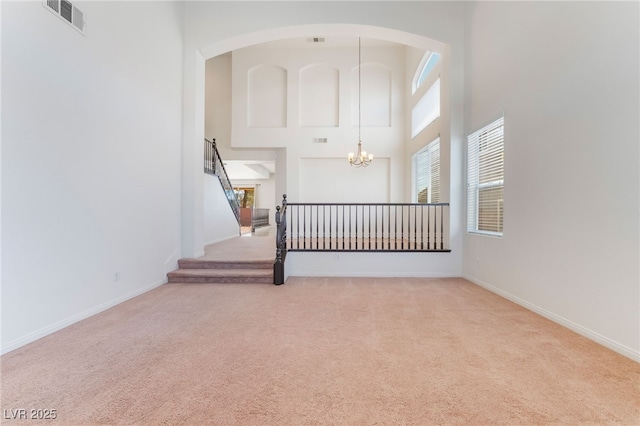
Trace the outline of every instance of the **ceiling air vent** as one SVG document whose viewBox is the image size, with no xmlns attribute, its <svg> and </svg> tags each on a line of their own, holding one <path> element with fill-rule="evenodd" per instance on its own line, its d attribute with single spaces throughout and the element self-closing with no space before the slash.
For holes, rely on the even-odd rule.
<svg viewBox="0 0 640 426">
<path fill-rule="evenodd" d="M 65 21 L 82 34 L 84 34 L 85 25 L 83 12 L 67 0 L 46 0 L 42 3 L 44 7 Z"/>
<path fill-rule="evenodd" d="M 327 138 L 314 138 L 312 139 L 313 143 L 322 143 L 326 144 L 327 142 Z"/>
</svg>

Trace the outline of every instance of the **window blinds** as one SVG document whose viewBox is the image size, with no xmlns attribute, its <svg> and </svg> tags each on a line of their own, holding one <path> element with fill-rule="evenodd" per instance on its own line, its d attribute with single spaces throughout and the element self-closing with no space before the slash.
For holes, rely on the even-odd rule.
<svg viewBox="0 0 640 426">
<path fill-rule="evenodd" d="M 417 203 L 440 203 L 440 161 L 439 140 L 438 138 L 422 150 L 415 154 L 415 167 L 416 197 Z"/>
<path fill-rule="evenodd" d="M 482 232 L 502 235 L 503 229 L 504 164 L 504 117 L 496 121 L 468 136 L 468 170 L 467 177 L 468 181 L 467 208 L 467 230 L 471 232 Z"/>
</svg>

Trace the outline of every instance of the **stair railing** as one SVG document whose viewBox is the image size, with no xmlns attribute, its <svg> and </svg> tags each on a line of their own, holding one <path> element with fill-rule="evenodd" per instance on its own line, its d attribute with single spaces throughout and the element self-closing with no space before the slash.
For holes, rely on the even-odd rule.
<svg viewBox="0 0 640 426">
<path fill-rule="evenodd" d="M 215 138 L 210 141 L 205 138 L 204 149 L 204 172 L 218 177 L 220 181 L 230 206 L 239 224 L 240 222 L 240 204 L 227 173 L 216 145 L 216 140 Z"/>
<path fill-rule="evenodd" d="M 276 257 L 274 263 L 274 284 L 279 285 L 284 284 L 285 280 L 285 262 L 287 251 L 287 197 L 285 193 L 283 196 L 282 206 L 277 206 L 276 209 L 275 219 L 276 223 Z"/>
<path fill-rule="evenodd" d="M 339 251 L 374 252 L 450 252 L 449 241 L 449 203 L 423 204 L 419 203 L 289 203 L 289 212 L 289 233 L 286 250 L 291 251 Z"/>
</svg>

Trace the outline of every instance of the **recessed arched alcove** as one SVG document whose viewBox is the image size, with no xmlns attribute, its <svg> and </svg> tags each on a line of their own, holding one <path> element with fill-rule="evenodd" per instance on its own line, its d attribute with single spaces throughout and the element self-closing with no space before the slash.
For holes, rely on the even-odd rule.
<svg viewBox="0 0 640 426">
<path fill-rule="evenodd" d="M 247 73 L 248 89 L 247 127 L 269 128 L 276 127 L 286 127 L 287 71 L 281 67 L 267 64 L 263 64 L 253 68 Z"/>
<path fill-rule="evenodd" d="M 339 114 L 339 70 L 328 64 L 317 63 L 303 67 L 299 73 L 299 125 L 302 127 L 337 127 Z"/>
</svg>

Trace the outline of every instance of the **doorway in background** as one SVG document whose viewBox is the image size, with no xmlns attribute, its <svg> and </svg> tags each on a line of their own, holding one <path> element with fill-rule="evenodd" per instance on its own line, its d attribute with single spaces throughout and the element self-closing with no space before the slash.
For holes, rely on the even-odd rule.
<svg viewBox="0 0 640 426">
<path fill-rule="evenodd" d="M 252 212 L 255 202 L 255 187 L 233 187 L 240 205 L 240 217 L 241 235 L 251 233 L 252 227 Z"/>
</svg>

